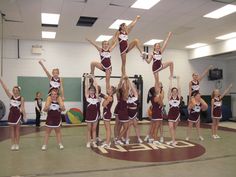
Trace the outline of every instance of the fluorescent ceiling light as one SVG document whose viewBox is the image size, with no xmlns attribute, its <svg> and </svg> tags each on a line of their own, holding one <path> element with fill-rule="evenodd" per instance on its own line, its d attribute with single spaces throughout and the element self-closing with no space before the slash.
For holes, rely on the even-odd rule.
<svg viewBox="0 0 236 177">
<path fill-rule="evenodd" d="M 231 32 L 233 33 L 230 33 L 216 37 L 216 39 L 223 40 L 232 39 L 230 38 L 235 38 L 236 36 L 236 32 Z"/>
<path fill-rule="evenodd" d="M 149 9 L 153 7 L 153 6 L 159 2 L 161 1 L 159 0 L 138 0 L 130 7 L 132 8 L 145 9 Z"/>
<path fill-rule="evenodd" d="M 186 48 L 190 48 L 191 49 L 200 47 L 208 45 L 205 43 L 197 43 L 190 45 L 186 46 Z"/>
<path fill-rule="evenodd" d="M 133 21 L 131 20 L 124 20 L 118 19 L 111 25 L 110 25 L 109 29 L 119 29 L 119 27 L 122 23 L 126 23 L 124 24 L 128 25 Z"/>
<path fill-rule="evenodd" d="M 108 41 L 114 36 L 106 35 L 102 35 L 98 36 L 99 37 L 95 40 L 99 42 L 105 41 Z"/>
<path fill-rule="evenodd" d="M 154 44 L 162 42 L 164 40 L 156 39 L 152 39 L 144 43 L 145 47 L 146 46 L 154 45 Z"/>
<path fill-rule="evenodd" d="M 55 38 L 56 34 L 56 32 L 42 31 L 42 38 L 53 39 Z"/>
<path fill-rule="evenodd" d="M 219 19 L 220 18 L 233 13 L 236 12 L 236 5 L 232 5 L 228 4 L 230 5 L 226 5 L 221 8 L 220 8 L 205 15 L 204 16 L 204 17 L 209 18 Z"/>
<path fill-rule="evenodd" d="M 45 13 L 41 13 L 41 23 L 43 24 L 47 24 L 58 25 L 60 16 L 60 14 Z"/>
</svg>

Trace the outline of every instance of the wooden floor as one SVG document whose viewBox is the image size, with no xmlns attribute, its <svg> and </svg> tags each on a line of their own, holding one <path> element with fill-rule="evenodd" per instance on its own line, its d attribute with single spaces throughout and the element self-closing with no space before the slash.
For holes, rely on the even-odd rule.
<svg viewBox="0 0 236 177">
<path fill-rule="evenodd" d="M 112 144 L 112 149 L 107 150 L 110 156 L 101 149 L 90 149 L 86 148 L 86 127 L 82 126 L 62 127 L 64 150 L 57 149 L 54 132 L 50 138 L 47 152 L 40 151 L 44 134 L 44 128 L 37 129 L 31 126 L 22 127 L 21 132 L 20 150 L 16 152 L 10 151 L 10 144 L 8 127 L 0 127 L 0 176 L 24 176 L 28 177 L 39 176 L 44 177 L 61 176 L 66 177 L 85 176 L 108 177 L 113 176 L 126 177 L 163 176 L 161 177 L 179 176 L 183 177 L 186 176 L 197 177 L 201 176 L 216 177 L 225 176 L 234 177 L 236 174 L 235 166 L 236 158 L 236 142 L 235 138 L 236 132 L 236 123 L 221 123 L 223 127 L 220 128 L 219 134 L 222 138 L 218 140 L 212 140 L 210 132 L 210 126 L 206 124 L 202 125 L 202 133 L 205 140 L 200 142 L 196 136 L 196 132 L 193 131 L 193 138 L 189 141 L 185 141 L 186 131 L 186 123 L 182 123 L 177 129 L 178 145 L 181 146 L 185 143 L 192 144 L 195 150 L 187 147 L 182 148 L 178 147 L 169 147 L 164 143 L 164 148 L 160 147 L 153 147 L 146 143 L 142 145 L 135 144 L 135 138 L 132 131 L 132 145 L 120 147 Z M 142 135 L 146 135 L 148 124 L 141 124 L 140 127 Z M 165 143 L 169 138 L 168 127 L 165 124 L 164 129 Z M 105 137 L 104 127 L 100 126 L 100 136 Z M 149 158 L 147 156 L 151 159 L 157 159 L 156 161 L 140 160 Z M 201 153 L 197 154 L 199 150 Z"/>
</svg>

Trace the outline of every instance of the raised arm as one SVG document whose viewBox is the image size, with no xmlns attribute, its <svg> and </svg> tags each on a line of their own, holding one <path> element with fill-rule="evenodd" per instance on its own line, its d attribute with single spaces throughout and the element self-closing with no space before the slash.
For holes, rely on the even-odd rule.
<svg viewBox="0 0 236 177">
<path fill-rule="evenodd" d="M 175 77 L 177 78 L 177 83 L 178 95 L 180 99 L 181 96 L 181 92 L 180 81 L 180 77 L 179 76 Z"/>
<path fill-rule="evenodd" d="M 89 86 L 89 80 L 88 76 L 85 76 L 85 93 L 84 94 L 86 98 L 86 100 L 89 96 L 88 90 Z"/>
<path fill-rule="evenodd" d="M 114 40 L 115 41 L 111 40 L 111 46 L 109 47 L 110 53 L 116 46 L 117 42 L 118 41 Z"/>
<path fill-rule="evenodd" d="M 169 84 L 168 95 L 168 99 L 170 99 L 171 95 L 172 83 L 172 79 L 169 79 Z"/>
<path fill-rule="evenodd" d="M 96 80 L 95 77 L 92 77 L 94 81 L 93 83 L 95 87 L 96 91 L 96 96 L 98 99 L 99 94 L 98 89 L 98 85 Z"/>
<path fill-rule="evenodd" d="M 138 98 L 138 94 L 137 90 L 134 85 L 134 84 L 129 81 L 131 80 L 128 80 L 128 81 L 130 85 L 130 87 L 135 97 Z"/>
<path fill-rule="evenodd" d="M 51 80 L 52 76 L 51 75 L 44 65 L 42 61 L 40 59 L 39 63 L 45 72 L 49 80 Z"/>
<path fill-rule="evenodd" d="M 144 60 L 149 64 L 151 63 L 153 55 L 149 55 L 147 59 Z"/>
<path fill-rule="evenodd" d="M 137 17 L 129 24 L 127 28 L 127 31 L 129 34 L 137 22 L 141 17 L 138 15 L 139 16 L 135 16 Z"/>
<path fill-rule="evenodd" d="M 167 45 L 169 40 L 172 35 L 172 32 L 169 32 L 167 38 L 165 40 L 161 49 L 162 54 L 166 48 Z"/>
<path fill-rule="evenodd" d="M 221 98 L 222 100 L 224 96 L 229 93 L 229 92 L 233 85 L 232 86 L 232 82 L 227 88 L 226 90 L 225 88 L 225 90 L 221 96 Z"/>
<path fill-rule="evenodd" d="M 85 39 L 91 44 L 92 44 L 99 52 L 103 49 L 100 47 L 94 42 L 87 38 Z"/>
<path fill-rule="evenodd" d="M 7 96 L 10 98 L 12 97 L 12 95 L 5 84 L 4 83 L 0 77 L 0 82 Z"/>
<path fill-rule="evenodd" d="M 213 65 L 210 65 L 209 67 L 205 69 L 203 73 L 200 75 L 198 80 L 199 82 L 206 76 L 209 71 L 209 70 L 213 68 Z"/>
<path fill-rule="evenodd" d="M 63 85 L 63 79 L 61 77 L 61 88 L 60 86 L 61 96 L 61 97 L 64 102 L 65 97 L 64 96 L 64 85 L 63 87 L 64 83 Z"/>
<path fill-rule="evenodd" d="M 201 107 L 202 111 L 206 111 L 208 108 L 208 106 L 206 102 L 201 98 L 200 103 L 201 103 Z"/>
</svg>

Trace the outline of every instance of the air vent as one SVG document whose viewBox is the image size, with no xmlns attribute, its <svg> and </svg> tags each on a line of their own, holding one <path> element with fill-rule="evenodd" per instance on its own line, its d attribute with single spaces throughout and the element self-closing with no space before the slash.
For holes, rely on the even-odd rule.
<svg viewBox="0 0 236 177">
<path fill-rule="evenodd" d="M 58 25 L 54 24 L 41 24 L 42 27 L 58 27 Z"/>
<path fill-rule="evenodd" d="M 84 16 L 80 16 L 80 17 L 76 25 L 78 26 L 82 26 L 89 27 L 93 26 L 94 22 L 95 23 L 97 19 L 97 17 L 92 17 Z"/>
</svg>

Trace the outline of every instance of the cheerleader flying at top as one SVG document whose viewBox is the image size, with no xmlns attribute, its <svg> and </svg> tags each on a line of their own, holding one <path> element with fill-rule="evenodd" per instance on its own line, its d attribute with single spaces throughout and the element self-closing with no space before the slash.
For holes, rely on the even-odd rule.
<svg viewBox="0 0 236 177">
<path fill-rule="evenodd" d="M 157 92 L 159 80 L 159 72 L 164 69 L 168 67 L 169 67 L 170 71 L 170 77 L 168 78 L 173 78 L 173 74 L 174 66 L 172 61 L 162 62 L 162 56 L 165 50 L 169 40 L 172 35 L 172 32 L 169 32 L 168 35 L 163 44 L 163 46 L 159 45 L 161 44 L 159 43 L 154 44 L 153 49 L 153 54 L 149 55 L 149 57 L 145 59 L 148 64 L 152 62 L 153 60 L 152 69 L 154 75 L 155 83 L 155 88 Z"/>
<path fill-rule="evenodd" d="M 222 117 L 222 100 L 225 95 L 229 92 L 232 87 L 232 84 L 230 84 L 226 90 L 225 90 L 222 95 L 218 89 L 216 89 L 212 92 L 211 101 L 211 109 L 212 125 L 212 137 L 213 139 L 217 139 L 221 137 L 217 134 L 219 122 Z"/>
<path fill-rule="evenodd" d="M 86 40 L 91 43 L 98 51 L 100 55 L 101 61 L 102 62 L 97 62 L 95 61 L 91 62 L 90 66 L 91 70 L 90 72 L 93 76 L 94 75 L 94 71 L 96 67 L 97 68 L 105 72 L 106 76 L 106 89 L 107 91 L 110 87 L 110 77 L 112 69 L 111 60 L 111 52 L 114 48 L 116 46 L 116 42 L 115 42 L 110 46 L 108 41 L 103 41 L 102 43 L 102 47 L 100 47 L 95 43 L 88 39 Z"/>
<path fill-rule="evenodd" d="M 117 39 L 119 42 L 120 51 L 121 55 L 122 63 L 121 70 L 122 76 L 125 76 L 126 74 L 126 57 L 128 52 L 130 52 L 135 46 L 139 51 L 142 58 L 145 54 L 146 53 L 142 51 L 140 47 L 140 41 L 137 39 L 135 39 L 129 43 L 128 42 L 128 37 L 129 33 L 130 33 L 137 22 L 140 18 L 140 16 L 137 16 L 128 26 L 124 23 L 121 24 L 118 30 L 115 34 L 113 38 L 113 44 Z"/>
<path fill-rule="evenodd" d="M 39 63 L 45 72 L 49 80 L 49 86 L 50 86 L 48 94 L 50 96 L 52 90 L 54 89 L 58 90 L 58 92 L 59 96 L 57 97 L 58 101 L 58 102 L 60 105 L 64 105 L 64 103 L 63 103 L 65 98 L 64 97 L 64 93 L 63 82 L 62 78 L 59 77 L 59 70 L 58 68 L 54 68 L 52 71 L 52 76 L 49 72 L 44 65 L 42 61 L 39 61 Z M 50 105 L 51 103 L 51 97 L 47 97 L 46 102 L 47 105 Z"/>
<path fill-rule="evenodd" d="M 168 119 L 169 129 L 172 140 L 169 142 L 166 143 L 168 144 L 176 145 L 176 129 L 178 124 L 180 120 L 180 112 L 179 108 L 180 104 L 181 92 L 180 88 L 179 77 L 177 77 L 177 87 L 172 87 L 172 79 L 170 79 L 169 89 L 168 94 L 169 106 Z"/>
<path fill-rule="evenodd" d="M 196 74 L 196 72 L 192 74 L 192 79 L 189 83 L 189 96 L 192 96 L 194 92 L 200 92 L 200 83 L 202 79 L 206 76 L 210 69 L 214 68 L 213 67 L 211 64 L 209 67 L 205 69 L 203 73 L 199 76 L 197 72 Z"/>
<path fill-rule="evenodd" d="M 65 111 L 65 107 L 63 103 L 64 102 L 60 103 L 58 102 L 58 98 L 59 94 L 58 93 L 58 89 L 52 89 L 51 92 L 50 96 L 49 96 L 51 101 L 50 102 L 46 102 L 43 111 L 47 112 L 46 125 L 45 123 L 46 128 L 45 133 L 44 143 L 42 147 L 42 149 L 44 152 L 47 148 L 49 137 L 51 133 L 52 130 L 54 130 L 56 135 L 58 146 L 59 144 L 59 149 L 64 149 L 64 146 L 62 145 L 61 130 L 61 111 Z"/>
<path fill-rule="evenodd" d="M 25 114 L 24 99 L 20 94 L 20 87 L 18 86 L 14 86 L 11 94 L 7 87 L 4 83 L 0 77 L 0 82 L 7 96 L 9 97 L 10 101 L 10 110 L 8 118 L 8 123 L 10 128 L 11 140 L 11 150 L 19 150 L 20 131 L 20 123 L 22 116 L 25 118 Z"/>
</svg>

